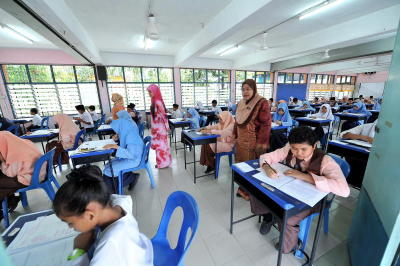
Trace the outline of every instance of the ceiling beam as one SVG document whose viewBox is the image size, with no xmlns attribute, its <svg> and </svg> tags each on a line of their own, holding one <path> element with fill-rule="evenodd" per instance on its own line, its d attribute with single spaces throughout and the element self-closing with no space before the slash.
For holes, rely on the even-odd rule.
<svg viewBox="0 0 400 266">
<path fill-rule="evenodd" d="M 273 0 L 255 0 L 249 1 L 237 0 L 233 0 L 222 10 L 198 33 L 187 43 L 183 47 L 177 54 L 175 58 L 175 65 L 179 66 L 185 63 L 189 59 L 201 54 L 225 39 L 227 37 L 242 23 L 252 15 L 269 4 Z"/>
</svg>

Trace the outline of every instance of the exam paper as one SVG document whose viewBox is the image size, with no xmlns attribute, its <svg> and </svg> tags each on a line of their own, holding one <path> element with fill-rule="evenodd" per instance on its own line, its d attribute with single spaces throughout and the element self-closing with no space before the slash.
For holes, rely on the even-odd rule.
<svg viewBox="0 0 400 266">
<path fill-rule="evenodd" d="M 91 141 L 85 142 L 80 145 L 77 150 L 80 151 L 83 149 L 94 150 L 103 150 L 103 147 L 108 144 L 116 144 L 116 142 L 112 139 L 105 139 L 107 140 L 103 140 Z"/>
<path fill-rule="evenodd" d="M 345 142 L 359 146 L 361 146 L 367 148 L 371 148 L 372 146 L 373 145 L 365 141 L 357 140 L 343 140 L 343 142 Z"/>
<path fill-rule="evenodd" d="M 184 118 L 178 118 L 174 119 L 170 119 L 171 122 L 179 122 L 183 121 Z"/>
<path fill-rule="evenodd" d="M 59 133 L 59 129 L 44 129 L 42 130 L 38 130 L 34 131 L 30 134 L 29 134 L 30 136 L 41 135 L 46 135 L 52 133 Z"/>
<path fill-rule="evenodd" d="M 105 125 L 100 125 L 98 129 L 99 130 L 104 130 L 111 129 L 111 125 L 107 125 L 103 124 Z"/>
<path fill-rule="evenodd" d="M 245 172 L 249 172 L 255 170 L 255 169 L 246 163 L 244 162 L 240 162 L 242 163 L 238 163 L 234 164 L 235 166 L 241 170 L 241 171 L 247 173 Z"/>
<path fill-rule="evenodd" d="M 259 173 L 253 175 L 253 177 L 267 184 L 276 187 L 274 188 L 279 188 L 288 183 L 294 180 L 294 178 L 283 174 L 285 170 L 291 169 L 283 164 L 277 163 L 270 166 L 278 172 L 278 174 L 279 178 L 271 178 L 267 176 L 265 172 L 262 168 L 258 168 Z"/>
<path fill-rule="evenodd" d="M 281 191 L 303 202 L 311 207 L 315 206 L 319 201 L 325 197 L 328 193 L 317 190 L 315 186 L 298 179 L 296 179 L 292 181 L 279 188 Z"/>
</svg>

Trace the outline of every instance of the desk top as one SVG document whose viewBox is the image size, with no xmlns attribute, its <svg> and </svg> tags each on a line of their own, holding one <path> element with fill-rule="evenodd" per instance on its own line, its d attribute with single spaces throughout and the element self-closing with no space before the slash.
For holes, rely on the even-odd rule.
<svg viewBox="0 0 400 266">
<path fill-rule="evenodd" d="M 113 128 L 112 130 L 111 125 L 103 124 L 104 125 L 100 125 L 97 130 L 98 131 L 113 131 Z"/>
<path fill-rule="evenodd" d="M 271 131 L 280 130 L 287 129 L 290 127 L 288 126 L 282 126 L 274 125 L 273 126 L 274 122 L 271 127 Z"/>
<path fill-rule="evenodd" d="M 45 129 L 41 130 L 37 130 L 28 135 L 25 135 L 21 136 L 21 138 L 28 139 L 36 138 L 47 137 L 55 136 L 59 134 L 59 129 Z"/>
<path fill-rule="evenodd" d="M 76 150 L 70 151 L 69 150 L 69 155 L 71 159 L 77 158 L 94 156 L 113 153 L 115 149 L 103 149 L 104 146 L 108 144 L 116 144 L 114 140 L 110 139 L 105 139 L 107 140 L 88 141 L 81 144 Z"/>
<path fill-rule="evenodd" d="M 14 124 L 24 123 L 28 122 L 32 120 L 32 118 L 18 118 L 20 119 L 16 119 L 12 120 Z"/>
<path fill-rule="evenodd" d="M 189 138 L 193 140 L 213 139 L 216 138 L 220 137 L 220 135 L 214 134 L 200 134 L 200 132 L 197 132 L 196 128 L 195 130 L 184 130 L 181 132 Z"/>
<path fill-rule="evenodd" d="M 359 119 L 363 119 L 367 117 L 367 115 L 366 114 L 362 114 L 348 113 L 340 113 L 336 112 L 338 113 L 334 113 L 334 116 L 343 117 L 349 117 L 356 118 L 358 117 Z"/>
<path fill-rule="evenodd" d="M 369 154 L 370 152 L 371 151 L 367 148 L 366 148 L 359 146 L 344 142 L 343 142 L 339 140 L 333 140 L 328 142 L 328 145 L 332 145 L 346 149 L 352 150 L 358 152 L 366 154 Z"/>
<path fill-rule="evenodd" d="M 197 112 L 200 114 L 211 115 L 215 115 L 215 111 L 211 110 L 201 110 Z"/>
<path fill-rule="evenodd" d="M 312 112 L 315 110 L 309 109 L 290 109 L 289 112 L 293 112 L 304 113 Z"/>
<path fill-rule="evenodd" d="M 169 120 L 168 119 L 169 123 L 176 125 L 175 124 L 179 125 L 180 124 L 190 124 L 190 121 L 188 120 L 183 120 L 183 118 L 178 118 L 174 119 L 170 119 Z"/>
<path fill-rule="evenodd" d="M 294 119 L 301 122 L 301 121 L 314 123 L 319 124 L 329 123 L 333 120 L 323 119 L 315 119 L 304 117 L 298 117 L 300 118 L 296 118 Z"/>
</svg>

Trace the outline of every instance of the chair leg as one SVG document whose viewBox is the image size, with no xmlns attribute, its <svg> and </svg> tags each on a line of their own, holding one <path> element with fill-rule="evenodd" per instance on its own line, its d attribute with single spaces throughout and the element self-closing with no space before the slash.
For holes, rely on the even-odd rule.
<svg viewBox="0 0 400 266">
<path fill-rule="evenodd" d="M 155 183 L 151 167 L 150 168 L 150 164 L 148 161 L 146 164 L 146 170 L 150 180 L 151 186 L 151 188 L 155 188 L 156 187 L 156 183 Z"/>
<path fill-rule="evenodd" d="M 118 176 L 118 187 L 117 192 L 119 195 L 123 195 L 124 194 L 123 191 L 123 174 L 120 173 Z"/>
<path fill-rule="evenodd" d="M 305 250 L 307 242 L 309 232 L 311 224 L 312 218 L 312 216 L 309 216 L 302 221 L 301 220 L 300 227 L 300 231 L 298 235 L 298 237 L 303 244 L 302 246 L 302 250 Z M 303 254 L 301 251 L 297 250 L 295 254 L 295 256 L 299 258 L 303 258 L 304 255 Z"/>
<path fill-rule="evenodd" d="M 231 153 L 229 156 L 229 165 L 232 166 L 233 162 L 233 157 Z"/>
<path fill-rule="evenodd" d="M 55 192 L 50 182 L 49 182 L 43 187 L 42 188 L 44 189 L 48 196 L 51 201 L 53 201 L 55 197 Z"/>
<path fill-rule="evenodd" d="M 221 156 L 218 154 L 216 154 L 215 161 L 215 179 L 217 179 L 219 174 L 219 169 Z"/>
<path fill-rule="evenodd" d="M 2 202 L 2 206 L 3 220 L 4 227 L 7 228 L 9 226 L 9 222 L 8 209 L 7 197 L 5 197 Z"/>
<path fill-rule="evenodd" d="M 20 192 L 19 195 L 20 193 L 21 201 L 22 205 L 24 208 L 28 206 L 28 203 L 27 196 L 26 192 Z"/>
<path fill-rule="evenodd" d="M 60 186 L 56 178 L 57 177 L 54 177 L 51 179 L 52 183 L 53 181 L 57 189 L 61 188 L 60 187 Z"/>
<path fill-rule="evenodd" d="M 323 211 L 324 221 L 323 219 L 324 225 L 324 233 L 327 234 L 328 234 L 329 230 L 329 208 L 325 208 Z"/>
<path fill-rule="evenodd" d="M 58 165 L 60 173 L 61 175 L 62 171 L 62 167 L 61 154 L 60 154 L 58 158 Z"/>
</svg>

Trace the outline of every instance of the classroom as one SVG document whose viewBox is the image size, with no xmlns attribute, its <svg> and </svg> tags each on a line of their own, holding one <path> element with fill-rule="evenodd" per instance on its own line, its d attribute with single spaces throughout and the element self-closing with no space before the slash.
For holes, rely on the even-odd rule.
<svg viewBox="0 0 400 266">
<path fill-rule="evenodd" d="M 0 266 L 56 266 L 60 265 L 123 266 L 145 265 L 232 266 L 264 265 L 307 266 L 400 266 L 400 166 L 400 119 L 400 0 L 188 0 L 184 1 L 168 0 L 0 0 L 0 235 Z"/>
</svg>

